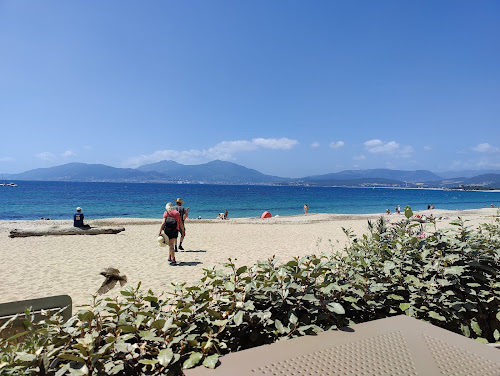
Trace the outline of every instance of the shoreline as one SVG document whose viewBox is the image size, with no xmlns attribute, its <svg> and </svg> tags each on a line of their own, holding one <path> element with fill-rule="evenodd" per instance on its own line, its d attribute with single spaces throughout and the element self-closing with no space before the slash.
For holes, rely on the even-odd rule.
<svg viewBox="0 0 500 376">
<path fill-rule="evenodd" d="M 413 210 L 425 210 L 430 203 L 439 209 L 450 210 L 477 209 L 493 205 L 500 206 L 500 192 L 490 191 L 447 190 L 440 188 L 388 187 L 376 187 L 381 189 L 366 187 L 347 188 L 343 187 L 289 186 L 217 186 L 189 186 L 183 187 L 152 184 L 121 184 L 115 185 L 103 183 L 97 186 L 90 183 L 72 184 L 49 184 L 50 182 L 32 182 L 18 189 L 5 190 L 5 198 L 0 205 L 0 220 L 14 221 L 25 220 L 37 221 L 41 218 L 49 218 L 53 220 L 72 219 L 75 206 L 83 206 L 87 219 L 105 219 L 117 217 L 152 219 L 162 215 L 165 202 L 176 196 L 183 196 L 191 208 L 191 218 L 214 219 L 227 208 L 230 218 L 259 217 L 266 209 L 273 215 L 290 216 L 302 214 L 304 202 L 308 203 L 310 209 L 309 213 L 354 214 L 374 214 L 383 213 L 388 208 L 392 210 L 399 204 L 403 207 L 410 205 Z M 225 193 L 219 198 L 221 192 Z"/>
<path fill-rule="evenodd" d="M 260 260 L 266 260 L 274 256 L 278 258 L 278 263 L 286 262 L 296 257 L 342 251 L 349 241 L 342 228 L 348 229 L 359 238 L 368 232 L 367 221 L 383 217 L 392 224 L 405 219 L 404 214 L 327 214 L 323 213 L 265 218 L 231 218 L 227 220 L 209 219 L 192 219 L 186 221 L 186 237 L 183 245 L 186 250 L 175 253 L 179 266 L 170 266 L 167 261 L 168 248 L 158 246 L 157 238 L 162 218 L 113 218 L 85 221 L 92 226 L 123 226 L 126 230 L 118 234 L 43 236 L 20 238 L 8 238 L 10 230 L 37 228 L 57 225 L 72 226 L 72 220 L 32 220 L 0 220 L 0 303 L 63 294 L 69 294 L 73 300 L 73 313 L 78 305 L 87 304 L 104 280 L 100 273 L 104 268 L 114 267 L 127 276 L 129 285 L 136 286 L 141 280 L 143 290 L 151 289 L 158 295 L 174 283 L 194 283 L 203 276 L 203 269 L 222 268 L 221 264 L 231 258 L 237 266 L 251 265 Z M 451 228 L 450 222 L 461 216 L 473 229 L 483 223 L 494 223 L 498 216 L 498 208 L 483 208 L 463 210 L 430 210 L 414 211 L 415 214 L 434 214 L 437 229 Z M 116 287 L 101 298 L 118 296 L 120 289 Z M 434 231 L 434 223 L 424 223 L 424 231 Z"/>
<path fill-rule="evenodd" d="M 235 183 L 198 182 L 189 182 L 181 183 L 174 181 L 125 181 L 103 180 L 80 181 L 68 180 L 35 180 L 13 179 L 19 182 L 42 182 L 53 183 L 55 182 L 68 184 L 75 183 L 99 183 L 122 184 L 158 184 L 181 185 L 195 185 L 218 186 L 242 186 L 287 187 L 321 188 L 349 188 L 374 189 L 378 188 L 389 189 L 406 189 L 429 190 L 462 191 L 493 192 L 500 192 L 500 188 L 488 189 L 463 189 L 452 187 L 430 187 L 414 186 L 410 187 L 406 186 L 387 186 L 383 185 L 365 186 L 335 185 L 325 185 L 303 184 L 257 183 L 253 184 Z"/>
<path fill-rule="evenodd" d="M 257 216 L 253 217 L 240 217 L 228 218 L 229 221 L 234 222 L 253 223 L 260 220 L 269 221 L 283 221 L 308 218 L 312 220 L 318 220 L 317 218 L 321 218 L 320 220 L 334 220 L 337 218 L 371 218 L 375 216 L 387 216 L 386 212 L 380 212 L 376 213 L 316 213 L 285 215 L 278 215 L 268 218 L 263 219 Z M 99 224 L 106 223 L 106 225 L 111 223 L 122 224 L 141 224 L 149 224 L 161 222 L 161 217 L 134 217 L 119 216 L 115 217 L 105 217 L 85 220 L 85 224 Z M 58 225 L 73 226 L 73 218 L 63 219 L 43 219 L 0 219 L 0 229 L 8 223 L 38 223 L 48 225 Z M 427 213 L 435 215 L 434 217 L 443 213 L 455 213 L 459 212 L 470 213 L 486 209 L 491 210 L 500 210 L 498 206 L 492 207 L 482 206 L 484 207 L 469 209 L 431 209 L 413 210 L 414 213 L 423 214 Z M 187 218 L 188 223 L 210 223 L 214 222 L 218 223 L 222 221 L 217 218 L 206 218 L 202 219 L 192 218 Z M 404 207 L 402 207 L 400 215 L 404 217 Z M 391 211 L 390 215 L 398 215 Z"/>
</svg>

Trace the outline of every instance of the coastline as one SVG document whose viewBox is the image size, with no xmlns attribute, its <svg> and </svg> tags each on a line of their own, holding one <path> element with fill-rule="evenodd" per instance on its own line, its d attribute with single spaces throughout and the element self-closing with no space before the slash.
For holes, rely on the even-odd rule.
<svg viewBox="0 0 500 376">
<path fill-rule="evenodd" d="M 65 184 L 58 182 L 27 182 L 25 186 L 14 189 L 3 190 L 4 198 L 0 204 L 0 220 L 37 220 L 44 217 L 53 220 L 71 219 L 76 206 L 82 206 L 87 219 L 102 219 L 118 217 L 135 218 L 155 218 L 162 215 L 165 203 L 181 195 L 186 201 L 185 207 L 191 207 L 190 217 L 216 218 L 219 213 L 228 210 L 230 218 L 259 217 L 264 211 L 268 211 L 273 215 L 289 216 L 302 214 L 304 203 L 308 204 L 311 213 L 375 214 L 384 212 L 388 207 L 392 210 L 397 205 L 405 206 L 410 205 L 413 210 L 425 210 L 429 204 L 441 209 L 451 210 L 458 209 L 475 209 L 492 205 L 500 206 L 500 196 L 498 192 L 487 191 L 452 191 L 441 189 L 394 187 L 381 189 L 363 188 L 276 186 L 253 186 L 197 185 L 146 184 L 77 183 Z"/>
<path fill-rule="evenodd" d="M 72 226 L 71 220 L 0 220 L 0 249 L 2 261 L 0 268 L 0 303 L 68 293 L 72 297 L 74 313 L 78 305 L 87 304 L 104 280 L 99 274 L 102 269 L 112 266 L 119 269 L 121 273 L 127 275 L 129 284 L 136 287 L 140 280 L 142 289 L 151 289 L 158 294 L 166 290 L 171 283 L 194 282 L 202 277 L 203 269 L 222 268 L 221 264 L 232 258 L 237 265 L 250 265 L 259 260 L 265 260 L 275 255 L 281 263 L 303 255 L 342 251 L 348 240 L 342 228 L 350 229 L 358 237 L 368 232 L 367 221 L 383 217 L 393 224 L 405 218 L 403 214 L 306 214 L 265 218 L 232 218 L 228 220 L 208 219 L 190 219 L 186 221 L 186 238 L 183 244 L 185 249 L 176 253 L 179 266 L 169 266 L 167 259 L 168 249 L 159 246 L 156 240 L 161 223 L 161 218 L 110 218 L 85 221 L 92 226 L 124 226 L 125 232 L 111 235 L 95 235 L 49 236 L 18 238 L 8 238 L 10 230 L 48 227 L 56 225 Z M 415 211 L 416 214 L 434 215 L 437 229 L 451 228 L 450 222 L 460 217 L 468 221 L 467 225 L 474 228 L 483 223 L 493 223 L 498 216 L 498 207 L 462 210 L 429 210 Z M 117 287 L 101 297 L 114 297 L 120 293 Z M 424 231 L 434 230 L 434 224 L 425 223 Z"/>
<path fill-rule="evenodd" d="M 379 213 L 315 213 L 287 215 L 277 215 L 264 219 L 256 216 L 252 217 L 241 217 L 229 218 L 228 223 L 261 223 L 262 220 L 268 223 L 282 222 L 293 223 L 297 222 L 304 223 L 314 221 L 326 221 L 348 219 L 360 219 L 364 218 L 368 219 L 388 215 L 385 213 L 381 212 Z M 0 219 L 0 234 L 7 228 L 12 229 L 18 226 L 24 228 L 43 226 L 73 226 L 73 219 L 67 219 L 63 220 L 57 219 Z M 92 219 L 85 219 L 86 224 L 97 226 L 126 225 L 146 225 L 161 222 L 161 218 L 149 217 L 148 218 L 119 216 L 117 217 L 111 217 Z M 481 214 L 487 210 L 495 213 L 500 210 L 499 206 L 491 207 L 484 206 L 480 208 L 466 209 L 440 209 L 412 210 L 417 214 L 431 214 L 436 217 L 451 213 L 467 215 Z M 188 223 L 221 223 L 220 219 L 215 217 L 202 219 L 192 218 L 188 218 Z M 404 207 L 401 207 L 401 216 L 404 216 Z M 391 212 L 389 216 L 397 214 Z"/>
</svg>

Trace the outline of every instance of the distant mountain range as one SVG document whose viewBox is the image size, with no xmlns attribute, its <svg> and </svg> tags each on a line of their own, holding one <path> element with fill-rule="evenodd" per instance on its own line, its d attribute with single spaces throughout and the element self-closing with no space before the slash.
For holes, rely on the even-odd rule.
<svg viewBox="0 0 500 376">
<path fill-rule="evenodd" d="M 406 182 L 432 181 L 441 179 L 443 178 L 429 171 L 424 170 L 408 171 L 384 169 L 370 169 L 368 170 L 347 170 L 335 173 L 313 176 L 305 178 L 303 179 L 307 181 L 329 181 L 371 179 L 385 179 Z"/>
<path fill-rule="evenodd" d="M 447 172 L 438 174 L 425 170 L 408 171 L 385 169 L 347 170 L 335 173 L 311 176 L 296 179 L 267 175 L 234 163 L 217 160 L 203 164 L 195 165 L 185 165 L 166 160 L 155 163 L 143 165 L 135 169 L 127 168 L 116 168 L 100 164 L 71 163 L 49 168 L 42 168 L 30 170 L 22 173 L 5 175 L 4 179 L 15 180 L 103 182 L 138 182 L 183 183 L 236 184 L 266 184 L 289 185 L 334 186 L 350 186 L 361 187 L 365 186 L 396 187 L 444 187 L 475 186 L 487 188 L 500 188 L 500 171 L 489 170 L 477 171 L 469 171 Z"/>
<path fill-rule="evenodd" d="M 139 166 L 137 170 L 150 173 L 159 173 L 173 180 L 192 181 L 215 183 L 219 182 L 236 184 L 245 183 L 274 183 L 286 179 L 281 177 L 266 175 L 261 173 L 256 170 L 247 168 L 234 163 L 217 160 L 203 164 L 197 165 L 184 165 L 171 161 L 162 161 L 155 163 Z"/>
</svg>

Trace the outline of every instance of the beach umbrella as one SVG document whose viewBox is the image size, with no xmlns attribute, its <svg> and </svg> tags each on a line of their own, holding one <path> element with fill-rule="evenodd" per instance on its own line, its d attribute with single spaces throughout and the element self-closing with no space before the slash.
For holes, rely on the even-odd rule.
<svg viewBox="0 0 500 376">
<path fill-rule="evenodd" d="M 268 218 L 272 217 L 271 213 L 267 211 L 266 211 L 262 213 L 261 218 Z"/>
</svg>

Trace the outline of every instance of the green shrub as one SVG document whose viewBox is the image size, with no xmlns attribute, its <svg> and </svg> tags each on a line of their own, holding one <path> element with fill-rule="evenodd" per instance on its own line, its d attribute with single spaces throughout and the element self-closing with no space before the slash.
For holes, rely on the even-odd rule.
<svg viewBox="0 0 500 376">
<path fill-rule="evenodd" d="M 293 259 L 282 265 L 275 259 L 237 268 L 232 260 L 225 264 L 225 270 L 206 269 L 200 283 L 190 286 L 186 284 L 173 285 L 169 292 L 156 296 L 151 292 L 129 287 L 121 292 L 122 298 L 99 300 L 77 312 L 70 321 L 63 324 L 59 316 L 50 317 L 39 323 L 33 323 L 28 312 L 22 342 L 13 337 L 0 341 L 0 374 L 80 375 L 137 375 L 182 374 L 181 369 L 203 364 L 214 368 L 220 355 L 289 338 L 399 314 L 406 314 L 483 342 L 499 341 L 500 321 L 500 284 L 498 277 L 500 262 L 500 231 L 498 223 L 482 226 L 474 232 L 460 220 L 454 223 L 458 230 L 450 233 L 436 231 L 425 235 L 420 224 L 414 225 L 407 220 L 390 227 L 382 218 L 375 224 L 369 224 L 370 234 L 358 238 L 345 228 L 350 244 L 341 252 Z"/>
</svg>

